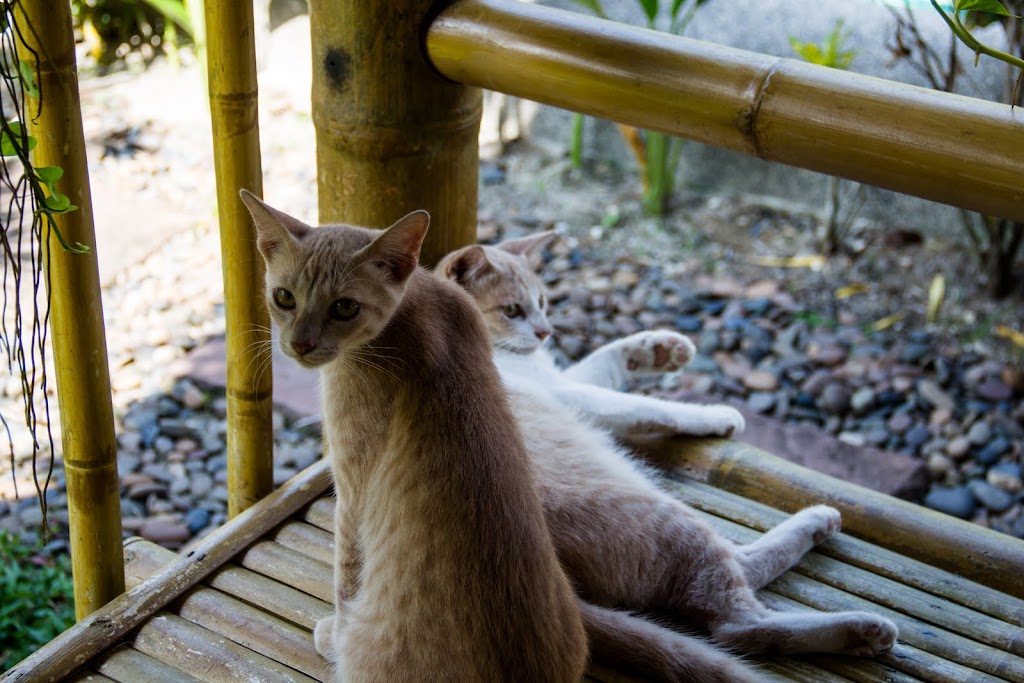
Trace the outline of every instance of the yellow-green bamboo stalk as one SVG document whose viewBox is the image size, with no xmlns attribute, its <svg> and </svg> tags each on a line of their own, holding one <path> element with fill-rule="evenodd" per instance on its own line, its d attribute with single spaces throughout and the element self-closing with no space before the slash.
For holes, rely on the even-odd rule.
<svg viewBox="0 0 1024 683">
<path fill-rule="evenodd" d="M 208 80 L 212 122 L 225 297 L 227 364 L 227 439 L 229 516 L 236 515 L 272 491 L 272 371 L 267 367 L 270 342 L 269 318 L 262 293 L 264 288 L 264 263 L 258 252 L 251 219 L 238 194 L 241 187 L 262 195 L 252 3 L 235 0 L 205 0 L 207 39 Z"/>
<path fill-rule="evenodd" d="M 77 619 L 84 618 L 124 591 L 121 539 L 120 506 L 115 437 L 91 199 L 81 114 L 70 6 L 68 0 L 35 0 L 15 4 L 16 20 L 31 49 L 23 51 L 33 69 L 38 68 L 42 106 L 30 99 L 26 105 L 31 133 L 39 140 L 32 159 L 36 167 L 59 166 L 64 171 L 60 189 L 78 209 L 55 217 L 57 226 L 69 244 L 82 243 L 91 249 L 80 254 L 65 252 L 51 234 L 45 244 L 51 305 L 50 325 L 61 420 L 63 455 L 68 500 L 71 554 Z"/>
<path fill-rule="evenodd" d="M 422 30 L 435 0 L 403 0 L 399 2 L 368 2 L 364 0 L 311 0 L 313 83 L 313 117 L 316 128 L 320 221 L 339 221 L 379 227 L 388 225 L 410 210 L 424 209 L 431 213 L 431 226 L 421 253 L 421 262 L 431 266 L 447 252 L 476 240 L 478 132 L 481 109 L 480 91 L 442 79 L 427 62 L 422 51 Z"/>
<path fill-rule="evenodd" d="M 514 0 L 463 0 L 451 4 L 432 24 L 426 40 L 429 56 L 441 73 L 459 82 L 482 86 L 650 130 L 664 132 L 761 157 L 1011 219 L 1024 221 L 1024 121 L 1008 106 L 707 43 Z"/>
</svg>

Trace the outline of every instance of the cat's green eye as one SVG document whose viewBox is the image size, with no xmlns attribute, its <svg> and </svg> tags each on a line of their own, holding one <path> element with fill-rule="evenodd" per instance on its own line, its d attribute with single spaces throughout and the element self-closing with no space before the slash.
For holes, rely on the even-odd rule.
<svg viewBox="0 0 1024 683">
<path fill-rule="evenodd" d="M 518 318 L 526 316 L 520 304 L 514 303 L 512 304 L 504 305 L 501 309 L 504 315 L 509 318 Z"/>
<path fill-rule="evenodd" d="M 294 296 L 290 291 L 284 288 L 276 288 L 273 293 L 273 300 L 281 309 L 292 309 L 295 307 L 296 303 Z"/>
<path fill-rule="evenodd" d="M 332 303 L 330 310 L 330 316 L 334 319 L 340 321 L 349 321 L 355 318 L 358 314 L 360 310 L 360 304 L 354 300 L 346 298 L 342 298 Z"/>
</svg>

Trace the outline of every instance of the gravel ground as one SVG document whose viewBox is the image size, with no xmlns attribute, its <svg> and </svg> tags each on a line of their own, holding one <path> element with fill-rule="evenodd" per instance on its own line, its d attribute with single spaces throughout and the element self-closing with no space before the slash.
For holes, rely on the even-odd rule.
<svg viewBox="0 0 1024 683">
<path fill-rule="evenodd" d="M 997 305 L 984 299 L 961 246 L 932 243 L 893 245 L 881 240 L 887 226 L 861 226 L 852 239 L 860 254 L 835 258 L 815 269 L 768 266 L 766 259 L 812 254 L 818 219 L 750 198 L 681 196 L 672 214 L 659 221 L 641 215 L 632 178 L 599 166 L 584 173 L 570 169 L 560 154 L 521 143 L 497 159 L 481 163 L 480 236 L 485 242 L 551 227 L 563 235 L 547 255 L 544 277 L 551 288 L 557 350 L 564 360 L 578 359 L 603 342 L 643 329 L 666 327 L 691 334 L 701 353 L 686 371 L 635 388 L 670 398 L 687 390 L 744 402 L 757 413 L 818 426 L 850 444 L 876 446 L 924 458 L 935 482 L 923 504 L 1024 538 L 1021 463 L 1024 435 L 1024 379 L 1020 351 L 992 332 L 1001 324 L 1020 329 L 1021 296 Z M 200 79 L 192 68 L 179 73 L 161 63 L 145 72 L 83 82 L 83 100 L 94 194 L 117 199 L 97 208 L 97 222 L 108 235 L 97 251 L 125 242 L 124 234 L 151 233 L 147 258 L 122 249 L 127 265 L 105 267 L 104 300 L 118 437 L 124 528 L 170 547 L 178 547 L 224 522 L 226 494 L 224 394 L 170 374 L 170 365 L 206 338 L 223 333 L 221 266 L 212 210 L 214 196 L 208 122 L 195 110 Z M 266 198 L 309 221 L 315 216 L 314 147 L 308 105 L 286 71 L 268 70 L 260 87 Z M 31 444 L 25 431 L 15 429 L 13 457 L 0 465 L 0 527 L 31 536 L 42 522 L 37 498 L 30 496 Z M 275 480 L 281 482 L 320 456 L 316 425 L 276 413 Z M 59 458 L 48 495 L 57 548 L 65 547 L 67 510 Z M 936 273 L 947 277 L 947 301 L 936 324 L 924 323 L 928 283 Z M 21 415 L 20 388 L 14 381 L 0 385 L 3 415 Z M 20 500 L 13 497 L 13 482 L 19 481 Z"/>
</svg>

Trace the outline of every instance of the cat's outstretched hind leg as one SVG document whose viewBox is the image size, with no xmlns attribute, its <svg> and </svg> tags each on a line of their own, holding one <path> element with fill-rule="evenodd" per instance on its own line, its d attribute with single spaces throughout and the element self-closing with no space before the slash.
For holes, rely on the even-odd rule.
<svg viewBox="0 0 1024 683">
<path fill-rule="evenodd" d="M 841 517 L 838 511 L 828 506 L 819 505 L 801 510 L 748 545 L 738 547 L 738 560 L 743 568 L 749 585 L 755 590 L 761 588 L 792 567 L 812 548 L 839 531 L 841 527 Z"/>
<path fill-rule="evenodd" d="M 885 653 L 892 649 L 898 636 L 898 628 L 889 620 L 880 616 L 863 612 L 824 613 L 820 612 L 769 612 L 748 616 L 712 626 L 712 640 L 746 654 L 784 655 L 806 653 L 830 653 L 870 657 Z"/>
</svg>

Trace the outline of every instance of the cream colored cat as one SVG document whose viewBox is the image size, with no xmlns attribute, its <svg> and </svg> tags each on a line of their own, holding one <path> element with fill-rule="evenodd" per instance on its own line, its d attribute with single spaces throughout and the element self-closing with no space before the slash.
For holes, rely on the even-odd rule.
<svg viewBox="0 0 1024 683">
<path fill-rule="evenodd" d="M 730 407 L 680 404 L 614 391 L 630 373 L 676 369 L 692 357 L 693 345 L 681 335 L 665 331 L 641 333 L 608 345 L 562 373 L 540 344 L 551 334 L 543 288 L 528 260 L 553 237 L 548 233 L 491 247 L 471 246 L 446 256 L 436 270 L 465 287 L 478 303 L 495 349 L 495 359 L 539 475 L 542 501 L 559 557 L 581 596 L 597 605 L 670 614 L 679 623 L 706 629 L 714 641 L 743 654 L 829 652 L 870 656 L 890 650 L 898 634 L 891 621 L 869 613 L 776 612 L 765 607 L 753 593 L 799 561 L 813 546 L 840 530 L 840 513 L 824 505 L 804 509 L 748 546 L 737 546 L 716 534 L 693 510 L 659 489 L 653 474 L 616 443 L 612 436 L 654 431 L 727 435 L 743 428 L 742 418 Z M 613 623 L 598 638 L 591 632 L 593 656 L 640 647 L 629 663 L 658 678 L 677 681 L 752 680 L 752 673 L 722 673 L 721 659 L 702 660 L 691 639 L 650 623 L 647 638 L 638 636 L 634 627 L 617 632 Z M 685 646 L 693 651 L 686 670 L 672 666 L 681 659 L 670 655 Z"/>
<path fill-rule="evenodd" d="M 315 626 L 317 651 L 337 663 L 338 681 L 579 681 L 588 652 L 577 601 L 556 556 L 542 512 L 531 465 L 492 361 L 487 336 L 473 303 L 459 288 L 416 266 L 428 219 L 426 212 L 411 213 L 384 232 L 342 225 L 311 228 L 242 192 L 257 227 L 258 247 L 267 264 L 266 297 L 284 352 L 306 367 L 320 368 L 324 427 L 336 490 L 336 612 Z"/>
</svg>

